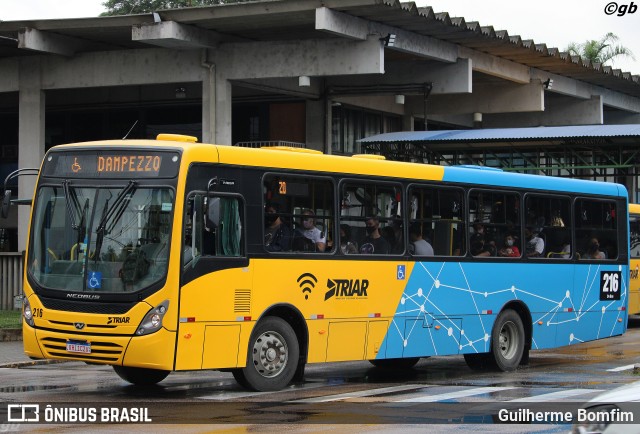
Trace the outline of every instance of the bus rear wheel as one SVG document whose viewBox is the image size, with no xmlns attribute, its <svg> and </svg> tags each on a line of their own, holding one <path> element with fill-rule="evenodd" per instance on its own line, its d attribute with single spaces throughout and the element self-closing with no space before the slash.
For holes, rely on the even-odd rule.
<svg viewBox="0 0 640 434">
<path fill-rule="evenodd" d="M 368 361 L 373 365 L 378 368 L 386 370 L 400 370 L 409 369 L 416 365 L 421 358 L 416 357 L 414 358 L 404 358 L 382 359 L 373 359 Z"/>
<path fill-rule="evenodd" d="M 250 339 L 246 363 L 246 367 L 233 370 L 233 374 L 237 382 L 244 387 L 258 391 L 273 391 L 280 390 L 287 386 L 293 378 L 297 368 L 299 357 L 299 346 L 295 332 L 287 322 L 277 317 L 266 317 L 255 326 Z"/>
<path fill-rule="evenodd" d="M 113 368 L 117 375 L 124 380 L 135 385 L 153 385 L 165 379 L 169 375 L 170 371 L 145 368 L 129 367 L 113 365 Z"/>
<path fill-rule="evenodd" d="M 494 325 L 492 332 L 491 354 L 497 368 L 502 371 L 512 371 L 517 368 L 524 354 L 525 340 L 524 326 L 520 317 L 516 312 L 510 309 L 506 309 L 499 314 Z"/>
</svg>

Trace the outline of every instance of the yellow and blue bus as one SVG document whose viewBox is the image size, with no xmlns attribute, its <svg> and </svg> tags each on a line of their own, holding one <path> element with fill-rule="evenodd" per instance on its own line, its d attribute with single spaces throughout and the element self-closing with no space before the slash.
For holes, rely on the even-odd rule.
<svg viewBox="0 0 640 434">
<path fill-rule="evenodd" d="M 412 367 L 422 357 L 462 354 L 471 368 L 492 367 L 506 372 L 528 362 L 530 350 L 559 347 L 619 335 L 626 331 L 629 287 L 629 250 L 627 190 L 618 184 L 509 173 L 480 167 L 449 167 L 388 161 L 372 155 L 333 156 L 310 150 L 278 147 L 255 149 L 197 143 L 188 136 L 160 135 L 157 140 L 112 140 L 56 146 L 46 153 L 35 188 L 25 269 L 23 340 L 26 354 L 34 358 L 74 360 L 111 365 L 120 377 L 134 384 L 158 383 L 172 371 L 215 369 L 232 372 L 238 383 L 255 390 L 276 390 L 302 378 L 307 363 L 366 360 L 383 369 Z"/>
<path fill-rule="evenodd" d="M 630 269 L 629 292 L 628 315 L 636 315 L 640 314 L 640 281 L 639 277 L 640 265 L 640 204 L 629 204 L 630 240 Z"/>
</svg>

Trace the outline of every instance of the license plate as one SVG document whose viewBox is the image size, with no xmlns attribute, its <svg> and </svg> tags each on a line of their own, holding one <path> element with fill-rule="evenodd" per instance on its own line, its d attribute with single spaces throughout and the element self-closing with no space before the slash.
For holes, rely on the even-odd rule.
<svg viewBox="0 0 640 434">
<path fill-rule="evenodd" d="M 66 346 L 66 350 L 69 352 L 78 353 L 82 353 L 87 354 L 91 353 L 91 347 L 90 343 L 85 342 L 81 342 L 67 341 Z"/>
</svg>

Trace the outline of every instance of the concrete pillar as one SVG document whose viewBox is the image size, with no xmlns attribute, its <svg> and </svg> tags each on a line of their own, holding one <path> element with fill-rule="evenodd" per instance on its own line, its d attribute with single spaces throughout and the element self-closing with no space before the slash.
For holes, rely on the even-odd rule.
<svg viewBox="0 0 640 434">
<path fill-rule="evenodd" d="M 203 80 L 202 91 L 202 142 L 215 144 L 217 138 L 215 134 L 216 116 L 216 65 L 212 63 L 203 62 L 203 66 L 207 71 Z"/>
<path fill-rule="evenodd" d="M 306 140 L 305 138 L 307 148 L 319 150 L 324 152 L 325 150 L 325 102 L 324 98 L 319 100 L 307 100 L 306 103 Z"/>
<path fill-rule="evenodd" d="M 232 86 L 230 81 L 225 77 L 217 72 L 215 79 L 215 133 L 214 138 L 216 144 L 225 145 L 233 145 L 232 140 Z"/>
<path fill-rule="evenodd" d="M 41 87 L 41 73 L 39 57 L 21 59 L 19 78 L 19 149 L 18 164 L 19 168 L 40 167 L 45 151 L 45 94 Z M 24 206 L 19 206 L 18 213 L 18 251 L 24 251 L 27 242 L 28 224 L 30 213 L 30 207 Z M 33 197 L 36 178 L 32 176 L 20 176 L 18 187 L 18 198 L 29 198 Z"/>
</svg>

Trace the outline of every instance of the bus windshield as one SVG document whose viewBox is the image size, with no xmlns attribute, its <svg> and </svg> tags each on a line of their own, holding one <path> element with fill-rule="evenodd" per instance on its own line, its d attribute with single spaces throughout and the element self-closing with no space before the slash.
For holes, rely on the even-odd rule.
<svg viewBox="0 0 640 434">
<path fill-rule="evenodd" d="M 168 187 L 139 187 L 134 181 L 115 187 L 89 187 L 71 186 L 65 181 L 61 186 L 43 186 L 36 197 L 28 262 L 30 274 L 39 285 L 48 289 L 75 292 L 89 291 L 115 293 L 138 291 L 164 278 L 167 270 L 168 245 L 174 199 L 174 191 Z"/>
</svg>

